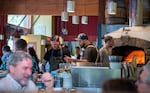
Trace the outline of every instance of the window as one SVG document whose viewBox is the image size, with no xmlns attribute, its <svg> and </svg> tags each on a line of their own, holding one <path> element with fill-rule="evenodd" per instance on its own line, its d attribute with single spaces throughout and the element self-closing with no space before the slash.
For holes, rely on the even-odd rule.
<svg viewBox="0 0 150 93">
<path fill-rule="evenodd" d="M 30 28 L 31 24 L 31 16 L 29 15 L 8 15 L 8 22 L 6 23 L 11 24 L 18 26 L 25 27 L 26 28 Z"/>
</svg>

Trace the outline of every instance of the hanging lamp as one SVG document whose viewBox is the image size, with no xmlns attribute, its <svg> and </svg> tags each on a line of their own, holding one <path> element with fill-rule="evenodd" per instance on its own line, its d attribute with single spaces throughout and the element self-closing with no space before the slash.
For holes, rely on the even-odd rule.
<svg viewBox="0 0 150 93">
<path fill-rule="evenodd" d="M 88 16 L 84 16 L 86 15 L 82 16 L 81 21 L 82 24 L 88 24 Z"/>
<path fill-rule="evenodd" d="M 88 24 L 88 16 L 86 16 L 86 10 L 85 5 L 86 7 L 85 0 L 84 1 L 84 14 L 81 18 L 81 23 L 84 24 Z"/>
<path fill-rule="evenodd" d="M 108 3 L 108 14 L 113 15 L 117 14 L 117 2 L 113 1 L 115 0 L 110 0 Z"/>
<path fill-rule="evenodd" d="M 75 13 L 72 17 L 72 24 L 79 24 L 79 17 L 76 13 L 75 11 Z M 76 7 L 75 10 L 76 12 Z"/>
<path fill-rule="evenodd" d="M 67 0 L 67 12 L 75 12 L 75 1 L 73 0 Z"/>
<path fill-rule="evenodd" d="M 67 11 L 63 11 L 61 14 L 61 21 L 68 21 L 68 12 Z"/>
<path fill-rule="evenodd" d="M 63 0 L 63 11 L 61 13 L 61 21 L 66 21 L 64 22 L 68 21 L 69 17 L 69 15 L 67 11 L 66 12 L 66 7 L 64 5 L 66 4 L 65 0 Z"/>
<path fill-rule="evenodd" d="M 75 15 L 73 15 L 72 18 L 72 24 L 79 24 L 79 16 Z"/>
</svg>

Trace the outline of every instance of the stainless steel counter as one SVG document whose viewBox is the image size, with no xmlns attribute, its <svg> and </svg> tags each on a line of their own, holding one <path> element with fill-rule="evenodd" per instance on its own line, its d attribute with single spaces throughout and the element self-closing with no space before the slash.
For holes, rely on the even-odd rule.
<svg viewBox="0 0 150 93">
<path fill-rule="evenodd" d="M 77 91 L 81 93 L 101 93 L 101 88 L 78 88 L 80 87 L 74 89 L 77 89 L 74 91 Z"/>
<path fill-rule="evenodd" d="M 61 88 L 55 88 L 53 89 L 54 91 L 50 93 L 101 93 L 101 88 L 78 88 L 70 89 L 69 92 L 66 91 L 68 90 Z M 40 92 L 37 93 L 46 93 L 45 90 L 46 89 L 43 90 L 43 89 L 38 91 Z"/>
<path fill-rule="evenodd" d="M 65 92 L 68 90 L 59 88 L 54 88 L 54 93 L 101 93 L 101 88 L 84 88 L 76 87 L 78 88 L 70 89 L 69 92 Z"/>
<path fill-rule="evenodd" d="M 117 78 L 121 78 L 121 69 L 110 69 L 109 67 L 105 67 L 89 66 L 72 66 L 71 71 L 72 77 L 73 87 L 88 88 L 101 88 L 102 85 L 104 81 L 109 80 L 107 79 Z"/>
</svg>

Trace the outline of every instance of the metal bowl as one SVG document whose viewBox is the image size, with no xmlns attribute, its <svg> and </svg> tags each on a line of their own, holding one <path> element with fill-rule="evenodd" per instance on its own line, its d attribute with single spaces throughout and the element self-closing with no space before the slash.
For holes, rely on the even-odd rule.
<svg viewBox="0 0 150 93">
<path fill-rule="evenodd" d="M 108 57 L 110 62 L 122 62 L 123 56 L 115 56 L 113 55 Z"/>
</svg>

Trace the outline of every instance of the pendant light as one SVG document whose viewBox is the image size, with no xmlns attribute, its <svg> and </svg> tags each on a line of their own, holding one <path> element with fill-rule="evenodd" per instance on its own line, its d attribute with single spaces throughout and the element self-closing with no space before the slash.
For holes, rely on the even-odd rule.
<svg viewBox="0 0 150 93">
<path fill-rule="evenodd" d="M 113 0 L 109 0 L 108 3 L 108 14 L 113 15 L 117 14 L 117 2 L 116 2 Z"/>
<path fill-rule="evenodd" d="M 75 12 L 75 1 L 73 0 L 67 0 L 67 12 Z"/>
<path fill-rule="evenodd" d="M 72 18 L 72 24 L 79 24 L 79 16 L 75 15 L 73 15 Z"/>
<path fill-rule="evenodd" d="M 76 13 L 75 11 L 75 13 L 72 17 L 72 24 L 79 24 L 79 17 Z M 75 9 L 76 11 L 76 8 Z"/>
<path fill-rule="evenodd" d="M 82 16 L 81 21 L 82 24 L 88 24 L 88 16 L 84 16 L 86 15 Z"/>
<path fill-rule="evenodd" d="M 68 21 L 68 12 L 67 11 L 63 11 L 61 14 L 61 21 Z"/>
<path fill-rule="evenodd" d="M 64 8 L 64 4 L 65 4 L 64 0 L 63 1 L 63 9 L 65 10 L 61 12 L 61 21 L 66 21 L 64 22 L 68 21 L 69 15 L 67 11 L 66 12 L 66 8 Z"/>
<path fill-rule="evenodd" d="M 86 7 L 85 0 L 84 1 L 84 14 L 81 18 L 81 23 L 84 24 L 88 24 L 88 16 L 86 16 L 86 10 L 85 5 Z"/>
</svg>

